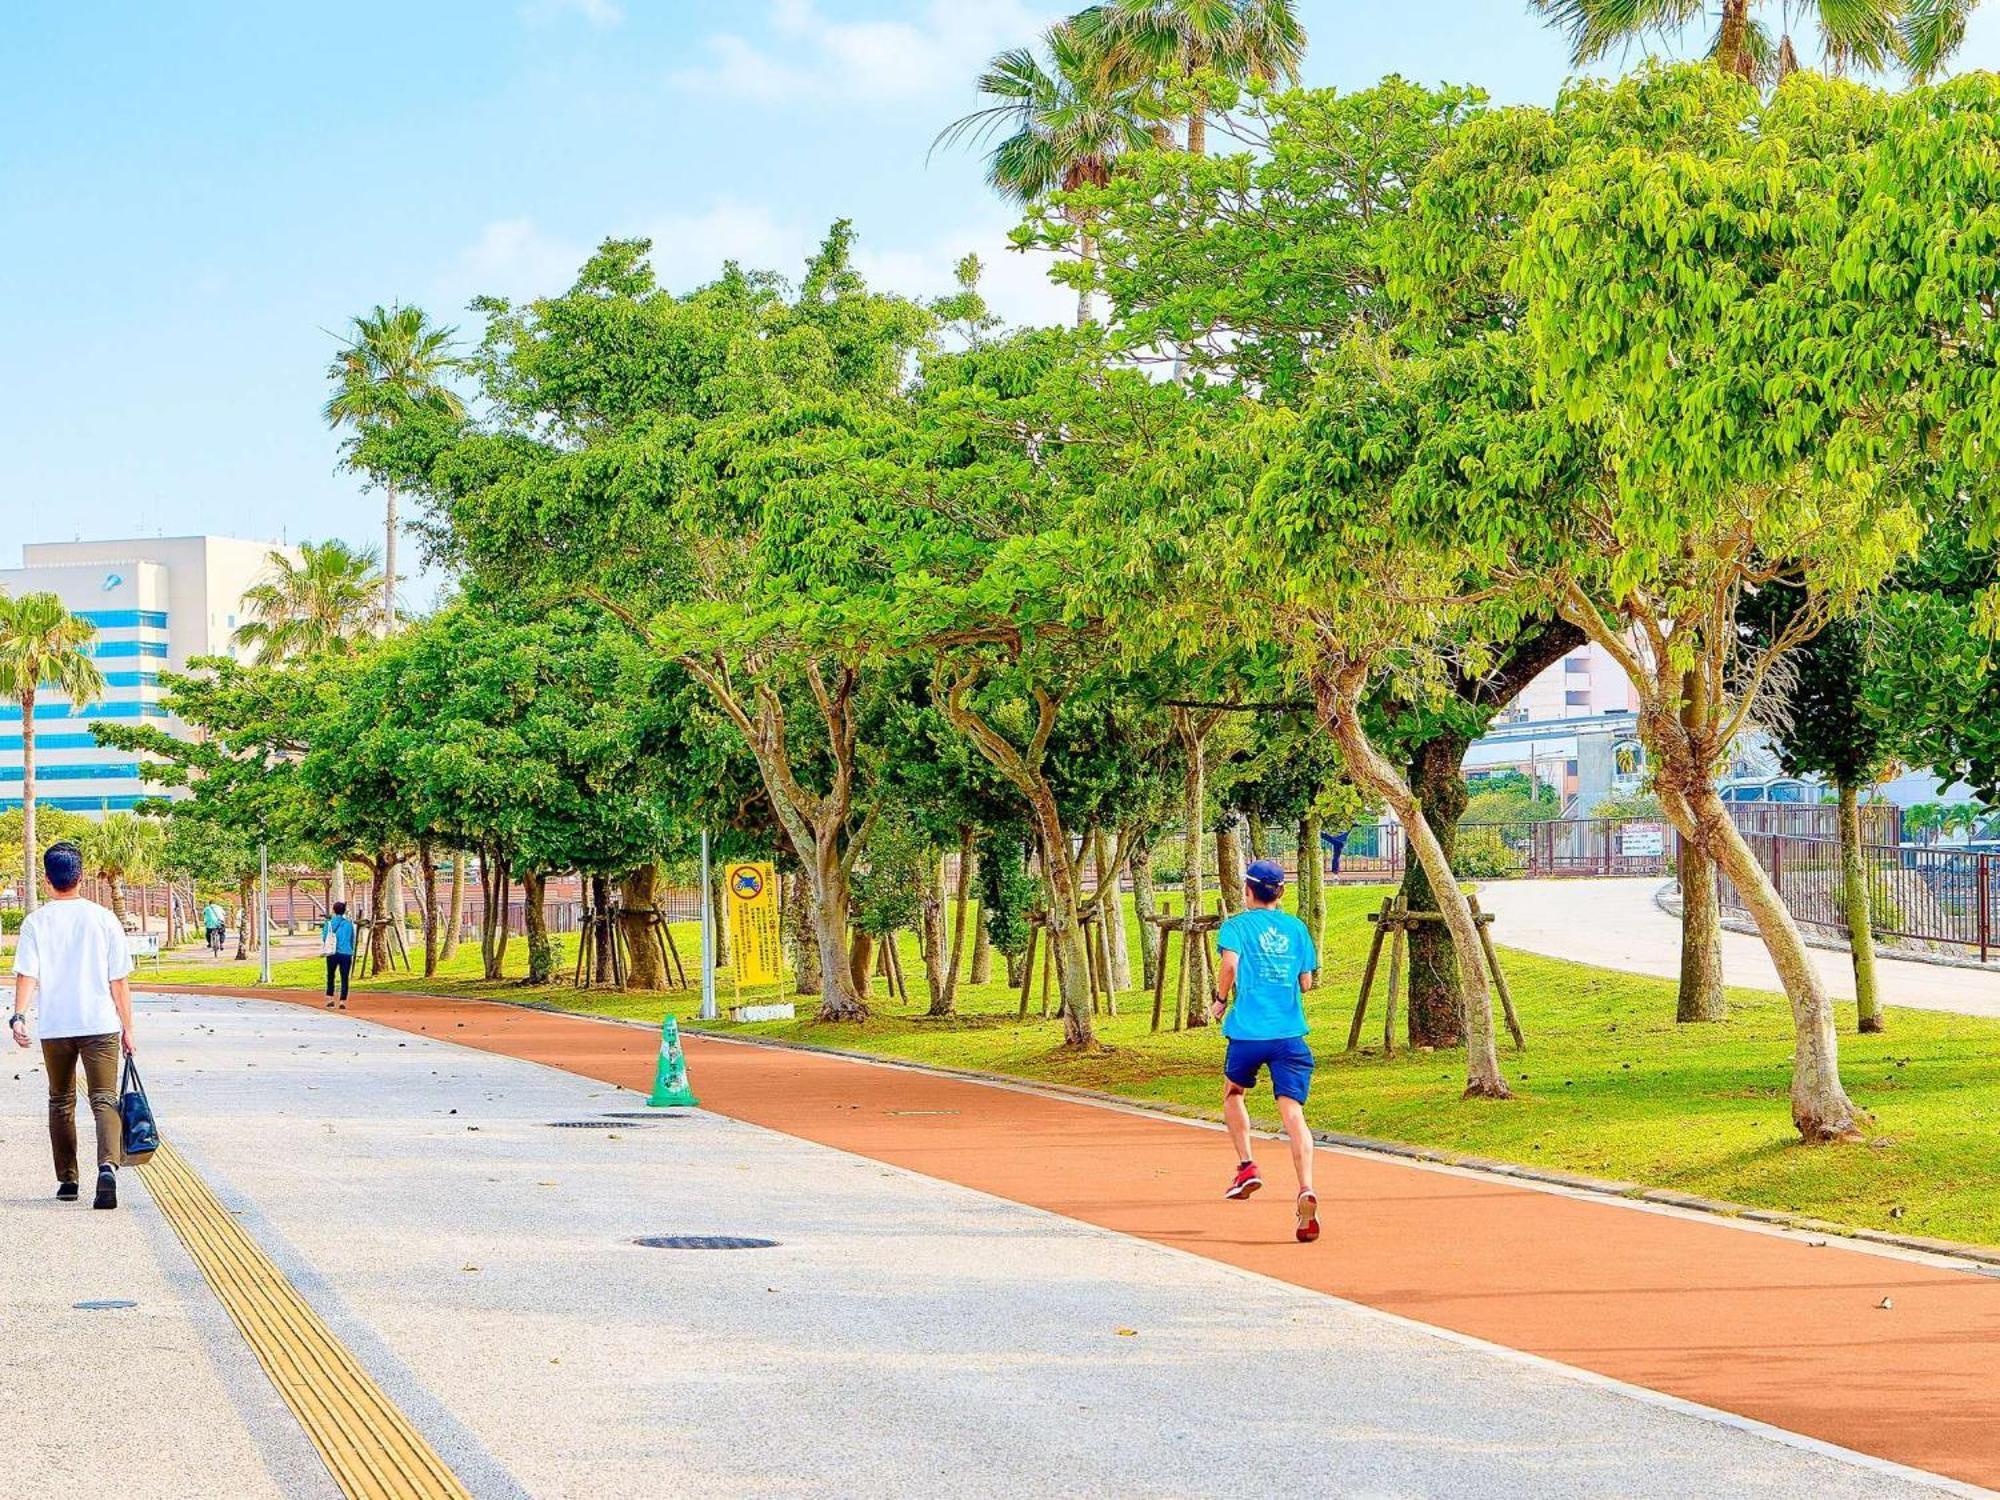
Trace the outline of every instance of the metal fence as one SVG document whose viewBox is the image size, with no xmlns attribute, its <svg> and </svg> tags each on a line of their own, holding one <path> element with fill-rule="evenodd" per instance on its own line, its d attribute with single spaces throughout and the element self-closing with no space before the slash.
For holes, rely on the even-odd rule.
<svg viewBox="0 0 2000 1500">
<path fill-rule="evenodd" d="M 1996 917 L 1997 890 L 1992 855 L 1964 850 L 1864 844 L 1863 859 L 1869 882 L 1872 923 L 1877 936 L 1894 942 L 1971 950 L 1984 962 L 1990 958 L 2000 932 Z M 1843 934 L 1847 932 L 1838 841 L 1746 832 L 1747 841 L 1796 922 Z M 1745 911 L 1740 894 L 1724 879 L 1721 896 L 1727 909 Z"/>
</svg>

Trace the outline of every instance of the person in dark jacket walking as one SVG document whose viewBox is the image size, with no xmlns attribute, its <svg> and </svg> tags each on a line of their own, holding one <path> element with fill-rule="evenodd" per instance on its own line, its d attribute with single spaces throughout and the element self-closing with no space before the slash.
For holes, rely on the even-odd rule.
<svg viewBox="0 0 2000 1500">
<path fill-rule="evenodd" d="M 333 904 L 331 915 L 322 923 L 321 942 L 326 964 L 326 1008 L 347 1009 L 349 985 L 355 950 L 356 931 L 354 923 L 346 914 L 346 902 L 338 901 Z M 336 978 L 338 982 L 338 994 L 336 1003 Z"/>
</svg>

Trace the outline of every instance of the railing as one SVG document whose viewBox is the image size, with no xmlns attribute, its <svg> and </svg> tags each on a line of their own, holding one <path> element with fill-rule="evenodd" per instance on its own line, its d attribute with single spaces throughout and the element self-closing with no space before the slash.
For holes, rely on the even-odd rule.
<svg viewBox="0 0 2000 1500">
<path fill-rule="evenodd" d="M 1968 949 L 1987 962 L 2000 938 L 2000 895 L 1990 854 L 1962 850 L 1864 844 L 1862 853 L 1869 884 L 1872 925 L 1877 936 L 1899 943 Z M 1746 840 L 1796 921 L 1844 935 L 1847 930 L 1838 842 L 1834 840 L 1746 832 Z M 1721 882 L 1724 907 L 1740 912 L 1747 910 L 1738 891 L 1726 880 Z"/>
</svg>

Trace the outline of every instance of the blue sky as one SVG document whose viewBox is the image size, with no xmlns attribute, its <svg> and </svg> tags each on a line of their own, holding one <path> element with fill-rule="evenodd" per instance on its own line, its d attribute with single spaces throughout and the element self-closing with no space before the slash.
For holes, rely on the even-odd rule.
<svg viewBox="0 0 2000 1500">
<path fill-rule="evenodd" d="M 1062 316 L 1069 296 L 1040 284 L 1040 267 L 1000 250 L 1011 215 L 984 192 L 973 156 L 924 157 L 936 128 L 973 105 L 970 78 L 993 50 L 1027 40 L 1066 6 L 1014 0 L 352 0 L 336 5 L 95 0 L 16 9 L 0 70 L 0 566 L 22 540 L 204 531 L 259 537 L 379 539 L 378 501 L 336 466 L 336 444 L 318 420 L 333 329 L 375 301 L 412 300 L 455 322 L 476 291 L 523 295 L 562 287 L 584 251 L 607 234 L 651 234 L 670 284 L 700 281 L 726 256 L 790 270 L 835 216 L 855 219 L 870 274 L 912 292 L 943 290 L 957 255 L 978 248 L 993 266 L 988 289 L 1013 317 Z M 1301 0 L 1311 34 L 1307 82 L 1359 87 L 1392 70 L 1425 81 L 1472 81 L 1506 102 L 1551 100 L 1564 73 L 1562 44 L 1513 0 Z M 2000 4 L 1978 15 L 1963 64 L 2000 67 Z"/>
</svg>

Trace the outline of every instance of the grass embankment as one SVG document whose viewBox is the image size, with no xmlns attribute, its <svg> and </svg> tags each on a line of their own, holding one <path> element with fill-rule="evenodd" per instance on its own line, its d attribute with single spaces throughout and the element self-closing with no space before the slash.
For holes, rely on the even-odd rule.
<svg viewBox="0 0 2000 1500">
<path fill-rule="evenodd" d="M 1379 996 L 1371 1007 L 1369 1053 L 1342 1054 L 1380 888 L 1331 889 L 1323 985 L 1307 999 L 1320 1066 L 1308 1113 L 1314 1127 L 1619 1179 L 1898 1232 L 2000 1245 L 2000 1185 L 1992 1168 L 2000 1095 L 2000 1021 L 1892 1008 L 1885 1035 L 1855 1036 L 1851 1006 L 1842 1008 L 1842 1069 L 1852 1096 L 1874 1117 L 1868 1146 L 1801 1147 L 1789 1122 L 1790 1017 L 1782 997 L 1732 989 L 1732 1017 L 1720 1025 L 1676 1026 L 1673 983 L 1502 950 L 1529 1043 L 1525 1053 L 1502 1048 L 1514 1102 L 1462 1102 L 1462 1053 L 1380 1053 Z M 958 1017 L 926 1021 L 921 961 L 907 939 L 903 950 L 912 1003 L 875 998 L 876 1016 L 866 1024 L 769 1023 L 720 1029 L 1096 1089 L 1211 1111 L 1218 1107 L 1221 1038 L 1211 1029 L 1150 1035 L 1150 994 L 1122 996 L 1120 1016 L 1098 1020 L 1107 1053 L 1084 1057 L 1063 1051 L 1057 1021 L 1016 1021 L 1017 995 L 1001 983 L 962 991 Z M 463 949 L 444 975 L 423 984 L 399 974 L 355 986 L 538 1001 L 577 1012 L 658 1021 L 665 1008 L 694 1025 L 695 995 L 635 995 L 481 982 L 476 951 Z M 317 958 L 276 965 L 277 983 L 318 988 L 323 966 Z M 254 965 L 182 973 L 198 983 L 254 983 Z M 676 935 L 692 972 L 697 943 L 692 926 Z M 525 966 L 525 945 L 509 947 L 510 971 Z M 719 990 L 725 1009 L 732 999 L 726 972 Z"/>
</svg>

